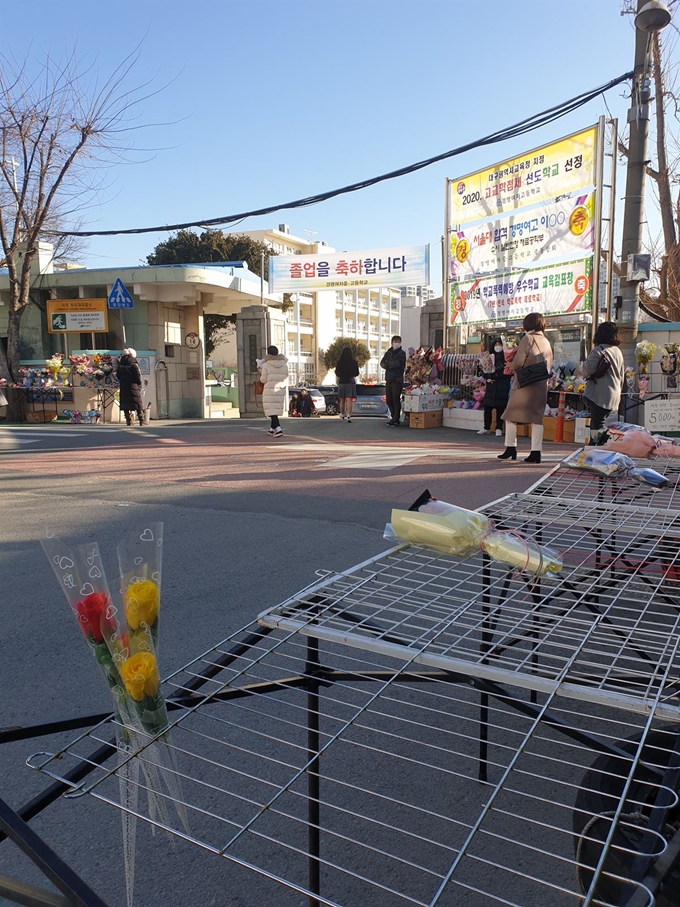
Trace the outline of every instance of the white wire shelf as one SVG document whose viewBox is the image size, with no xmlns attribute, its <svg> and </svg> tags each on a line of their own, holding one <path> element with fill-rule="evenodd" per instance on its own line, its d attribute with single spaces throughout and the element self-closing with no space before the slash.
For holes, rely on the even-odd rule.
<svg viewBox="0 0 680 907">
<path fill-rule="evenodd" d="M 464 560 L 403 544 L 346 572 L 325 577 L 180 669 L 164 682 L 166 695 L 176 703 L 170 735 L 131 754 L 112 741 L 113 721 L 102 723 L 56 754 L 35 754 L 30 764 L 59 781 L 82 762 L 94 766 L 90 777 L 70 787 L 75 797 L 87 793 L 253 872 L 248 902 L 270 907 L 308 905 L 392 907 L 535 907 L 650 907 L 655 903 L 650 870 L 672 860 L 680 843 L 679 775 L 680 511 L 600 499 L 600 485 L 583 483 L 569 499 L 546 492 L 567 479 L 557 469 L 525 495 L 510 495 L 483 508 L 499 528 L 522 532 L 564 554 L 563 577 L 552 581 L 516 573 L 478 553 Z M 149 789 L 148 780 L 160 766 L 175 779 L 165 793 Z M 94 765 L 90 751 L 103 743 L 111 747 L 111 765 Z M 132 784 L 157 806 L 130 806 Z M 130 760 L 147 768 L 131 782 Z"/>
</svg>

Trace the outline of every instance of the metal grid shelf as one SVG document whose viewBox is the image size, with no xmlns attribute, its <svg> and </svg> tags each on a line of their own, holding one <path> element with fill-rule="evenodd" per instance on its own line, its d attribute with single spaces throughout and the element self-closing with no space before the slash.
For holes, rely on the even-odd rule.
<svg viewBox="0 0 680 907">
<path fill-rule="evenodd" d="M 512 495 L 484 508 L 497 527 L 525 533 L 564 553 L 563 580 L 549 580 L 523 576 L 479 554 L 462 561 L 414 545 L 395 549 L 345 574 L 334 576 L 259 617 L 267 625 L 406 659 L 437 668 L 452 670 L 545 693 L 559 689 L 559 694 L 606 703 L 616 699 L 621 706 L 645 712 L 661 691 L 660 713 L 669 718 L 677 717 L 676 686 L 680 668 L 676 645 L 680 614 L 680 514 L 575 501 L 553 501 L 530 495 Z"/>
<path fill-rule="evenodd" d="M 620 904 L 615 892 L 639 893 L 642 906 L 654 903 L 644 884 L 616 879 L 638 850 L 655 856 L 668 848 L 665 836 L 650 826 L 653 816 L 678 800 L 662 769 L 678 736 L 655 737 L 644 753 L 645 765 L 637 763 L 651 718 L 617 708 L 548 697 L 539 705 L 490 684 L 471 685 L 466 677 L 344 647 L 279 632 L 267 633 L 254 625 L 202 656 L 168 681 L 168 691 L 185 692 L 203 671 L 222 664 L 219 677 L 210 681 L 212 699 L 181 714 L 165 746 L 174 754 L 191 832 L 175 817 L 173 797 L 166 794 L 168 821 L 155 824 L 254 872 L 252 903 L 291 907 L 307 894 L 311 904 L 442 907 L 549 904 L 553 907 Z M 47 774 L 57 778 L 87 759 L 91 744 L 109 740 L 111 727 L 102 725 L 41 766 Z M 117 806 L 121 804 L 118 772 L 96 766 L 94 782 L 75 789 Z M 584 901 L 605 837 L 612 835 L 608 861 L 590 900 Z M 593 804 L 599 796 L 610 812 L 580 838 L 573 835 L 592 821 Z M 598 758 L 606 768 L 584 785 L 584 775 Z M 152 745 L 136 758 L 154 765 Z M 649 860 L 640 856 L 642 877 Z M 646 826 L 634 816 L 649 814 Z M 631 739 L 624 749 L 611 743 Z M 598 794 L 603 778 L 610 786 Z"/>
<path fill-rule="evenodd" d="M 572 500 L 595 500 L 614 505 L 624 504 L 642 507 L 669 510 L 680 510 L 680 459 L 653 458 L 636 461 L 637 465 L 651 468 L 664 475 L 670 480 L 668 486 L 662 490 L 628 479 L 621 480 L 602 477 L 590 472 L 563 468 L 560 464 L 529 489 L 529 493 L 547 497 L 554 497 Z"/>
<path fill-rule="evenodd" d="M 680 513 L 587 498 L 559 499 L 539 491 L 540 482 L 529 495 L 511 495 L 483 508 L 498 527 L 526 533 L 564 553 L 563 578 L 550 580 L 517 574 L 479 553 L 463 560 L 403 544 L 344 573 L 327 576 L 176 672 L 164 684 L 174 707 L 171 734 L 130 754 L 112 742 L 112 720 L 97 726 L 58 753 L 32 756 L 32 765 L 60 781 L 82 762 L 92 766 L 91 778 L 71 786 L 74 796 L 88 793 L 252 871 L 252 904 L 298 907 L 304 895 L 311 906 L 521 907 L 549 904 L 553 907 L 651 907 L 659 881 L 680 887 L 672 868 L 680 848 L 680 737 L 679 733 Z M 161 763 L 177 782 L 150 796 L 156 807 L 131 807 L 130 785 L 144 791 Z M 93 763 L 91 748 L 110 745 L 114 768 Z M 147 768 L 136 780 L 127 769 L 133 758 Z M 562 481 L 556 470 L 544 483 Z"/>
</svg>

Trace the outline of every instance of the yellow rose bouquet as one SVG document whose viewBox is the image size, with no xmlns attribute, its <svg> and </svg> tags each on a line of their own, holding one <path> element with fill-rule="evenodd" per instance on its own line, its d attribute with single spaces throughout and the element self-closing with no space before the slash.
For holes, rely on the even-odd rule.
<svg viewBox="0 0 680 907">
<path fill-rule="evenodd" d="M 551 548 L 540 545 L 533 539 L 514 532 L 494 529 L 491 520 L 481 513 L 464 509 L 433 498 L 426 490 L 409 510 L 392 510 L 390 523 L 385 529 L 385 538 L 398 539 L 424 546 L 445 553 L 465 557 L 481 549 L 495 560 L 508 564 L 520 570 L 542 576 L 556 576 L 562 571 L 562 557 Z"/>
</svg>

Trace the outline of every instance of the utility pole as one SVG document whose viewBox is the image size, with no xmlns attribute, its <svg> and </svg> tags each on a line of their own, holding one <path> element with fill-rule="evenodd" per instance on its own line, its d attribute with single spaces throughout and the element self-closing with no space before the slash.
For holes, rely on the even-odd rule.
<svg viewBox="0 0 680 907">
<path fill-rule="evenodd" d="M 635 20 L 636 32 L 633 86 L 631 94 L 631 106 L 628 112 L 629 132 L 629 145 L 622 234 L 621 263 L 621 286 L 622 305 L 619 324 L 619 336 L 626 366 L 635 367 L 635 348 L 638 332 L 639 298 L 639 282 L 626 279 L 628 256 L 641 251 L 644 217 L 644 203 L 645 169 L 648 163 L 647 150 L 650 103 L 650 64 L 651 33 L 662 29 L 670 22 L 671 16 L 664 4 L 658 0 L 638 0 Z"/>
</svg>

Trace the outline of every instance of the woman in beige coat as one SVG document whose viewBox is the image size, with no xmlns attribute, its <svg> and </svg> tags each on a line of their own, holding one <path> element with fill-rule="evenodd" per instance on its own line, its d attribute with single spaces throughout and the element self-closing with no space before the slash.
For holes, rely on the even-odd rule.
<svg viewBox="0 0 680 907">
<path fill-rule="evenodd" d="M 517 352 L 510 366 L 515 373 L 515 379 L 507 407 L 502 416 L 505 423 L 505 438 L 506 450 L 498 458 L 502 460 L 517 458 L 517 423 L 531 424 L 531 452 L 524 462 L 540 464 L 543 438 L 543 418 L 547 400 L 548 386 L 547 379 L 520 388 L 516 375 L 518 369 L 545 361 L 549 373 L 552 368 L 553 357 L 551 345 L 544 335 L 545 320 L 542 314 L 533 312 L 527 315 L 523 321 L 523 328 L 527 332 L 517 346 Z"/>
</svg>

